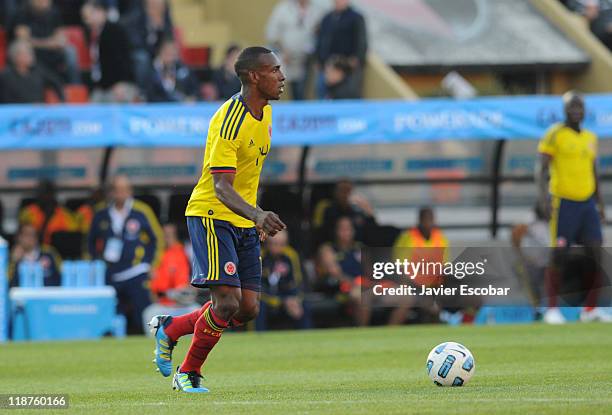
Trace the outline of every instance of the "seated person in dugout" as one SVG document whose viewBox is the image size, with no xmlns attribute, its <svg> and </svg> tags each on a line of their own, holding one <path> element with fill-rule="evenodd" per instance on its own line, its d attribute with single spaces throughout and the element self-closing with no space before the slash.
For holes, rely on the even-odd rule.
<svg viewBox="0 0 612 415">
<path fill-rule="evenodd" d="M 429 287 L 439 287 L 445 280 L 440 266 L 432 266 L 436 264 L 442 264 L 448 260 L 448 241 L 441 229 L 436 226 L 434 213 L 432 207 L 421 207 L 418 213 L 418 223 L 413 227 L 401 233 L 394 244 L 392 258 L 402 260 L 406 259 L 413 263 L 423 263 L 426 267 L 417 274 L 402 278 L 400 283 L 414 285 L 420 293 L 422 286 Z M 406 309 L 419 305 L 431 313 L 438 313 L 438 306 L 428 298 L 420 297 L 404 296 L 401 308 Z M 399 325 L 403 322 L 400 315 L 397 315 Z"/>
<path fill-rule="evenodd" d="M 281 231 L 276 235 L 267 239 L 262 254 L 262 299 L 260 307 L 260 312 L 256 320 L 256 330 L 266 330 L 270 324 L 288 325 L 294 328 L 306 328 L 310 326 L 308 313 L 304 306 L 303 301 L 302 285 L 303 281 L 301 262 L 297 253 L 288 243 L 288 231 Z"/>
</svg>

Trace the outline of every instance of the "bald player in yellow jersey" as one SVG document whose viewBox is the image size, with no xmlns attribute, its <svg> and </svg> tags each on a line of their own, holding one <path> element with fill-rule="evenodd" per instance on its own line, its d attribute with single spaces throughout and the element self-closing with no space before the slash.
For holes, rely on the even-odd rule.
<svg viewBox="0 0 612 415">
<path fill-rule="evenodd" d="M 271 146 L 272 111 L 268 101 L 279 99 L 284 89 L 285 76 L 280 68 L 280 62 L 274 53 L 264 47 L 250 47 L 243 50 L 237 58 L 235 69 L 242 83 L 241 91 L 223 104 L 210 121 L 201 177 L 193 191 L 186 210 L 188 228 L 193 248 L 193 273 L 191 284 L 198 288 L 209 288 L 212 299 L 199 310 L 178 317 L 156 316 L 149 323 L 156 338 L 155 362 L 162 375 L 169 376 L 172 372 L 171 354 L 174 346 L 181 336 L 193 333 L 191 345 L 182 365 L 177 367 L 173 380 L 173 389 L 190 393 L 209 392 L 201 383 L 201 367 L 226 327 L 242 325 L 258 315 L 261 286 L 261 272 L 260 241 L 287 228 L 275 213 L 257 207 L 257 192 L 263 164 Z"/>
<path fill-rule="evenodd" d="M 585 112 L 584 100 L 581 95 L 574 92 L 568 92 L 563 97 L 566 122 L 557 124 L 551 127 L 540 142 L 538 148 L 540 155 L 540 168 L 537 176 L 539 191 L 539 206 L 549 219 L 551 244 L 555 248 L 550 265 L 546 273 L 546 286 L 548 298 L 548 308 L 543 317 L 545 322 L 553 324 L 562 324 L 566 320 L 557 306 L 557 300 L 562 263 L 570 246 L 578 244 L 585 246 L 588 252 L 595 260 L 595 268 L 599 268 L 602 239 L 602 230 L 601 225 L 604 220 L 604 205 L 600 194 L 596 167 L 597 153 L 597 138 L 595 134 L 581 127 Z M 581 317 L 582 320 L 605 320 L 606 316 L 596 307 L 599 284 L 599 271 L 595 271 L 594 275 L 589 275 L 591 282 Z"/>
</svg>

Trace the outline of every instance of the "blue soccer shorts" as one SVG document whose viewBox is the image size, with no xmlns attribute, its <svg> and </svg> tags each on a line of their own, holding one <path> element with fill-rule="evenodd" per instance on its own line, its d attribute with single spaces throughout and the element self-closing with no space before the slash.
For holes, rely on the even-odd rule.
<svg viewBox="0 0 612 415">
<path fill-rule="evenodd" d="M 594 196 L 585 201 L 575 201 L 554 197 L 552 200 L 552 211 L 550 223 L 551 238 L 552 246 L 561 248 L 565 247 L 569 247 L 576 244 L 587 245 L 601 243 L 603 238 L 600 217 L 596 205 Z"/>
<path fill-rule="evenodd" d="M 226 221 L 202 217 L 187 217 L 187 225 L 193 249 L 192 276 L 191 283 L 194 287 L 203 288 L 218 285 L 228 285 L 259 292 L 261 291 L 261 281 L 262 273 L 260 243 L 259 237 L 255 227 L 249 228 L 239 228 Z"/>
</svg>

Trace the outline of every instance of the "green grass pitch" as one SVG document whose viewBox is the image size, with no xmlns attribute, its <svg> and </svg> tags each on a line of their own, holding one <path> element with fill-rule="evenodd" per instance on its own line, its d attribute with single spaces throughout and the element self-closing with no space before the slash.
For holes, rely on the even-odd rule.
<svg viewBox="0 0 612 415">
<path fill-rule="evenodd" d="M 140 414 L 296 414 L 521 414 L 612 414 L 612 326 L 603 324 L 575 324 L 554 327 L 545 325 L 448 327 L 442 326 L 324 330 L 293 332 L 226 334 L 211 355 L 205 369 L 210 394 L 188 395 L 172 391 L 169 380 L 155 372 L 152 360 L 153 341 L 142 337 L 88 342 L 26 343 L 0 346 L 0 393 L 64 393 L 70 395 L 70 408 L 66 410 L 28 411 L 33 413 Z M 476 371 L 470 383 L 462 388 L 442 388 L 434 386 L 426 375 L 425 360 L 432 347 L 446 340 L 457 341 L 467 346 L 475 355 Z M 181 362 L 190 339 L 183 339 L 175 351 L 175 362 Z"/>
</svg>

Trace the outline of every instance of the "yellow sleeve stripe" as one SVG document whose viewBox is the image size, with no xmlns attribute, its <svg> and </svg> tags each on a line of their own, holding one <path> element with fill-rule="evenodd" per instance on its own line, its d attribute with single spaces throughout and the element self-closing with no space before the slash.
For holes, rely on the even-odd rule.
<svg viewBox="0 0 612 415">
<path fill-rule="evenodd" d="M 231 115 L 235 109 L 237 101 L 236 100 L 232 100 L 232 101 L 228 108 L 221 126 L 220 133 L 220 134 L 223 138 L 224 133 L 226 129 L 228 118 L 231 118 Z"/>
<path fill-rule="evenodd" d="M 231 136 L 231 139 L 234 140 L 236 139 L 240 128 L 246 115 L 247 111 L 246 107 L 243 106 L 243 108 L 239 119 L 235 128 L 234 127 L 234 132 Z"/>
<path fill-rule="evenodd" d="M 235 113 L 232 117 L 231 122 L 228 129 L 226 129 L 226 133 L 224 137 L 223 138 L 227 139 L 231 139 L 232 134 L 238 118 L 243 110 L 243 108 L 239 104 Z"/>
<path fill-rule="evenodd" d="M 224 120 L 225 128 L 221 130 L 220 136 L 225 139 L 230 140 L 234 131 L 234 127 L 236 126 L 236 122 L 243 113 L 245 109 L 242 103 L 238 101 L 235 101 L 235 105 L 228 117 Z"/>
</svg>

